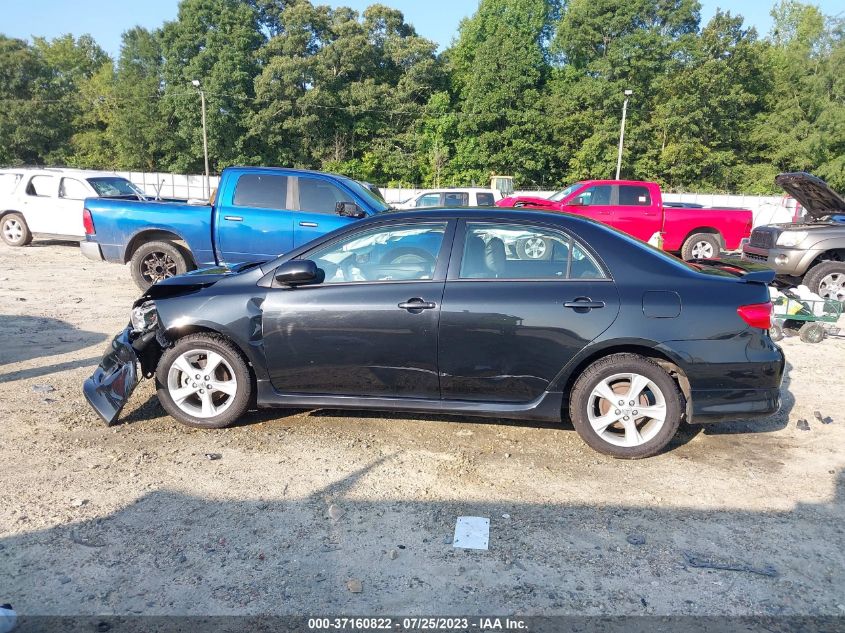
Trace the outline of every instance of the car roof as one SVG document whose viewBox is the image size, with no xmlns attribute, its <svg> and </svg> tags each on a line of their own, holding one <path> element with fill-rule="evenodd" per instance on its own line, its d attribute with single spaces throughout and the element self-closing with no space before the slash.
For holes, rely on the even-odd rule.
<svg viewBox="0 0 845 633">
<path fill-rule="evenodd" d="M 42 175 L 65 176 L 74 176 L 79 178 L 108 177 L 123 177 L 113 172 L 77 169 L 73 168 L 28 167 L 8 167 L 6 168 L 0 168 L 0 173 L 14 173 L 24 175 Z"/>
<path fill-rule="evenodd" d="M 462 187 L 464 188 L 456 187 L 444 187 L 442 188 L 432 188 L 419 190 L 418 194 L 422 194 L 434 192 L 495 192 L 496 190 L 490 188 L 474 187 Z"/>
<path fill-rule="evenodd" d="M 523 208 L 503 207 L 488 207 L 431 207 L 422 209 L 402 210 L 389 211 L 371 216 L 362 222 L 373 223 L 385 220 L 447 219 L 456 218 L 460 219 L 497 220 L 518 220 L 523 221 L 532 220 L 548 224 L 550 220 L 562 220 L 593 225 L 607 226 L 594 220 L 580 215 L 552 210 L 537 209 L 527 210 Z"/>
</svg>

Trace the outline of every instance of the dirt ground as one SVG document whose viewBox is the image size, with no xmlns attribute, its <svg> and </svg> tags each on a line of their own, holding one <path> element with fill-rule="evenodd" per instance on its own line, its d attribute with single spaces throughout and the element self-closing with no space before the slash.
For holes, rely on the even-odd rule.
<svg viewBox="0 0 845 633">
<path fill-rule="evenodd" d="M 80 390 L 112 335 L 124 327 L 137 292 L 125 267 L 89 262 L 72 243 L 37 242 L 27 249 L 0 248 L 0 599 L 24 614 L 759 614 L 845 615 L 845 396 L 845 338 L 832 338 L 814 346 L 791 337 L 782 342 L 789 363 L 782 411 L 771 418 L 684 429 L 667 453 L 639 462 L 616 461 L 588 450 L 568 423 L 560 426 L 452 417 L 286 410 L 252 413 L 236 428 L 206 432 L 183 427 L 165 415 L 148 380 L 139 385 L 118 426 L 107 428 L 86 405 Z M 450 545 L 457 516 L 490 517 L 489 551 L 459 550 Z M 362 592 L 349 591 L 348 580 L 360 580 Z M 815 410 L 833 421 L 823 425 L 812 416 Z M 809 420 L 809 432 L 796 427 L 800 418 Z"/>
</svg>

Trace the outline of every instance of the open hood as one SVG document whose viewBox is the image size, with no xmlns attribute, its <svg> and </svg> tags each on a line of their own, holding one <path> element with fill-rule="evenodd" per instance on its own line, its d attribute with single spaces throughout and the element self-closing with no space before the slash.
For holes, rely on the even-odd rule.
<svg viewBox="0 0 845 633">
<path fill-rule="evenodd" d="M 780 173 L 774 181 L 800 203 L 808 215 L 815 219 L 821 219 L 837 213 L 845 213 L 845 200 L 833 190 L 821 179 L 805 172 Z"/>
</svg>

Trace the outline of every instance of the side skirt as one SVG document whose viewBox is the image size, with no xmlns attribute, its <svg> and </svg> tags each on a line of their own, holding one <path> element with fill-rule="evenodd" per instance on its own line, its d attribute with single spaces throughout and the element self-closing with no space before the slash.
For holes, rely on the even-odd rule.
<svg viewBox="0 0 845 633">
<path fill-rule="evenodd" d="M 257 403 L 260 408 L 274 408 L 352 409 L 365 410 L 400 411 L 423 413 L 434 413 L 485 417 L 489 416 L 525 420 L 553 422 L 561 422 L 562 392 L 545 392 L 535 400 L 527 403 L 476 402 L 472 401 L 387 397 L 341 396 L 305 394 L 283 394 L 276 391 L 268 380 L 258 380 L 257 385 Z"/>
</svg>

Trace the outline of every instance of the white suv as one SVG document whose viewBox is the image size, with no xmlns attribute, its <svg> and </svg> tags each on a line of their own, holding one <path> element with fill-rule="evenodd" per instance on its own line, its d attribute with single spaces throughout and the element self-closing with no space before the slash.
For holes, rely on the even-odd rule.
<svg viewBox="0 0 845 633">
<path fill-rule="evenodd" d="M 34 236 L 67 239 L 79 239 L 84 237 L 83 212 L 85 197 L 124 197 L 134 199 L 145 199 L 144 193 L 128 180 L 113 173 L 53 168 L 0 168 L 0 235 L 5 243 L 11 246 L 24 246 L 30 243 Z"/>
<path fill-rule="evenodd" d="M 423 190 L 410 198 L 393 206 L 398 209 L 406 209 L 432 207 L 441 207 L 494 206 L 496 202 L 503 198 L 498 190 L 475 188 L 449 188 L 447 189 L 437 189 Z"/>
</svg>

